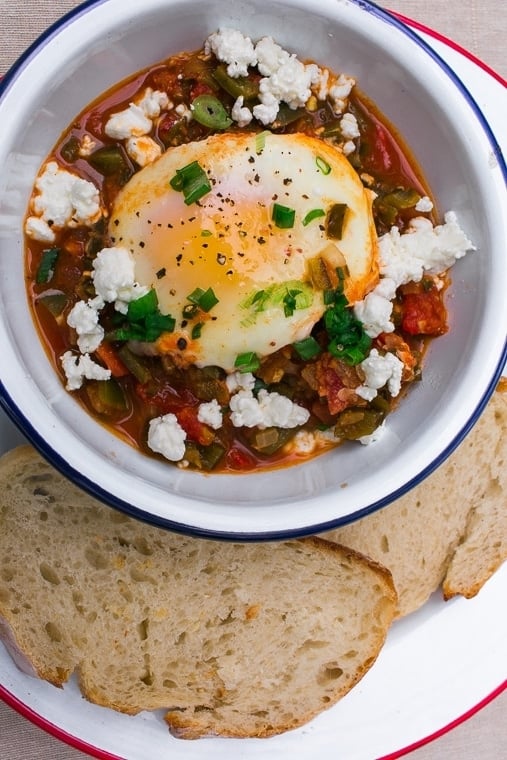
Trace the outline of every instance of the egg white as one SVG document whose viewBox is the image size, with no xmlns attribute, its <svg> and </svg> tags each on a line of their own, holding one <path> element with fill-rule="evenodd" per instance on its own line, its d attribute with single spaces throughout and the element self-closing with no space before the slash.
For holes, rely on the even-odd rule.
<svg viewBox="0 0 507 760">
<path fill-rule="evenodd" d="M 362 299 L 378 280 L 376 235 L 371 210 L 372 199 L 345 157 L 331 145 L 303 134 L 276 135 L 267 132 L 261 139 L 250 133 L 229 133 L 168 149 L 160 158 L 134 175 L 116 198 L 110 221 L 111 242 L 129 248 L 135 259 L 136 281 L 157 290 L 161 313 L 170 313 L 177 321 L 175 332 L 160 337 L 156 350 L 173 354 L 180 364 L 217 365 L 230 372 L 238 355 L 252 351 L 261 358 L 308 335 L 325 310 L 322 291 L 311 286 L 307 261 L 324 253 L 331 267 L 346 262 L 349 274 L 344 289 L 350 303 Z M 196 203 L 186 206 L 183 193 L 172 188 L 170 182 L 178 170 L 196 160 L 208 176 L 212 189 Z M 347 215 L 341 240 L 329 240 L 324 216 L 302 225 L 308 212 L 317 208 L 326 211 L 335 203 L 347 204 Z M 182 312 L 195 288 L 212 289 L 219 302 L 207 313 L 200 313 L 192 320 L 183 320 Z M 285 282 L 294 293 L 303 282 L 304 304 L 288 314 L 280 297 Z M 272 218 L 274 203 L 296 210 L 293 228 L 277 228 Z M 278 298 L 267 299 L 260 312 L 255 296 L 277 287 Z M 198 321 L 202 326 L 199 337 L 192 338 L 192 329 Z"/>
</svg>

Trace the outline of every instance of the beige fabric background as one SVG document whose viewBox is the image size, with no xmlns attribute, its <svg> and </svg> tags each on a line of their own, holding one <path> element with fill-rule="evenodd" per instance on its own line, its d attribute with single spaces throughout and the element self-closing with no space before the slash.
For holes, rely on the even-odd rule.
<svg viewBox="0 0 507 760">
<path fill-rule="evenodd" d="M 452 39 L 481 59 L 507 79 L 507 0 L 392 0 L 378 4 L 418 21 Z M 434 742 L 411 753 L 409 760 L 500 760 L 507 757 L 507 692 L 465 723 Z M 29 43 L 53 21 L 79 3 L 72 0 L 0 0 L 0 76 L 10 65 Z M 62 744 L 28 722 L 4 704 L 0 702 L 0 760 L 84 760 L 87 756 Z M 498 663 L 504 670 L 503 675 L 499 670 L 499 681 L 505 674 L 506 663 Z"/>
</svg>

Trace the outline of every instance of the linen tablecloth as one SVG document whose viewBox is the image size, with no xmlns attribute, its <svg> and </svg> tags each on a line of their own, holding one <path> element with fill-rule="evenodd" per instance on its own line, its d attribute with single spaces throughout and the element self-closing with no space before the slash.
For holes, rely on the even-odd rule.
<svg viewBox="0 0 507 760">
<path fill-rule="evenodd" d="M 507 0 L 393 0 L 377 4 L 400 13 L 448 37 L 475 55 L 503 77 L 507 79 Z M 432 742 L 410 753 L 410 760 L 498 760 L 507 757 L 507 692 L 504 693 L 464 723 Z M 4 73 L 22 51 L 52 22 L 79 3 L 73 0 L 0 0 L 0 76 Z M 63 744 L 26 720 L 0 701 L 0 760 L 82 760 L 88 756 Z M 499 663 L 499 682 L 504 677 L 507 663 Z"/>
</svg>

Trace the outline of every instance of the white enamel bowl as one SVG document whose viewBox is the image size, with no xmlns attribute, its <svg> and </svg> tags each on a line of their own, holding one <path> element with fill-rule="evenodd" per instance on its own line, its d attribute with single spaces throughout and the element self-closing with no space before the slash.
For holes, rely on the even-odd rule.
<svg viewBox="0 0 507 760">
<path fill-rule="evenodd" d="M 5 410 L 40 451 L 72 480 L 114 507 L 167 528 L 205 536 L 247 540 L 283 538 L 325 530 L 382 507 L 412 487 L 440 464 L 470 429 L 493 390 L 504 364 L 507 317 L 507 214 L 506 169 L 493 134 L 463 85 L 433 52 L 412 32 L 371 3 L 344 0 L 165 0 L 93 0 L 78 7 L 43 35 L 12 68 L 1 85 L 0 112 L 0 347 L 1 402 Z M 347 445 L 303 465 L 262 474 L 208 475 L 183 471 L 141 455 L 94 422 L 62 387 L 41 347 L 28 308 L 23 275 L 22 222 L 36 172 L 65 127 L 96 96 L 127 76 L 178 51 L 198 49 L 208 34 L 221 26 L 234 26 L 255 39 L 268 34 L 297 54 L 351 75 L 405 136 L 436 195 L 440 211 L 456 210 L 461 224 L 478 249 L 454 266 L 452 289 L 447 302 L 451 325 L 449 333 L 435 341 L 426 357 L 423 379 L 388 419 L 386 433 L 372 446 Z"/>
</svg>

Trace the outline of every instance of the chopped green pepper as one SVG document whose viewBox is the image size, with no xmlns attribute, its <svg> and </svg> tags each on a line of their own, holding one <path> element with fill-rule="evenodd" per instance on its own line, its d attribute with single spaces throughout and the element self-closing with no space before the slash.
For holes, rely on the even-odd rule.
<svg viewBox="0 0 507 760">
<path fill-rule="evenodd" d="M 328 211 L 326 219 L 326 232 L 328 237 L 339 240 L 343 237 L 343 232 L 345 217 L 348 206 L 344 203 L 335 203 Z"/>
<path fill-rule="evenodd" d="M 54 273 L 54 268 L 61 250 L 58 248 L 52 248 L 43 250 L 41 259 L 36 274 L 35 280 L 37 284 L 41 284 L 49 282 L 52 278 Z"/>
</svg>

